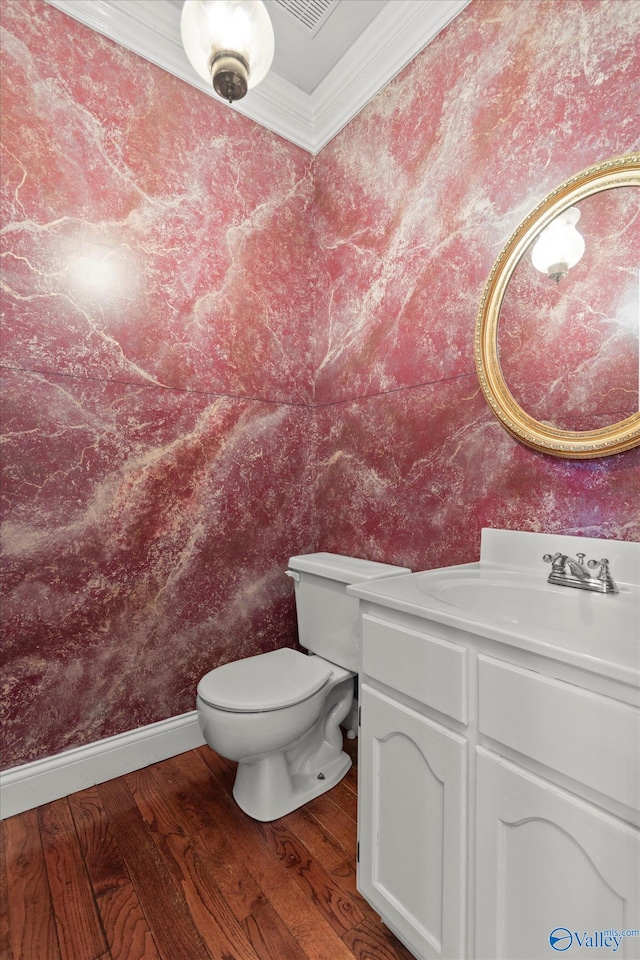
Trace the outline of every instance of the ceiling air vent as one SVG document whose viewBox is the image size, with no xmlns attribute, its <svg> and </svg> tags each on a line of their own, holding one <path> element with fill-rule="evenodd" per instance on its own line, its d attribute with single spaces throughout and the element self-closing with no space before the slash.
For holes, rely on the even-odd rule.
<svg viewBox="0 0 640 960">
<path fill-rule="evenodd" d="M 324 24 L 337 5 L 337 0 L 274 0 L 272 1 L 309 34 L 313 37 Z"/>
</svg>

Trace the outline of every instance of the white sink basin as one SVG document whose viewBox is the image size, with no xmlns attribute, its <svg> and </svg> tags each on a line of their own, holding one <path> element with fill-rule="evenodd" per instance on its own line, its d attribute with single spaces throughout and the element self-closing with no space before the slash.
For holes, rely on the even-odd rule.
<svg viewBox="0 0 640 960">
<path fill-rule="evenodd" d="M 502 621 L 535 630 L 590 631 L 606 634 L 632 630 L 634 606 L 628 594 L 604 594 L 564 587 L 556 587 L 548 584 L 542 570 L 538 582 L 533 582 L 532 574 L 505 570 L 444 570 L 423 573 L 416 578 L 416 587 L 425 595 L 450 606 L 473 619 L 486 618 Z"/>
<path fill-rule="evenodd" d="M 510 644 L 589 669 L 640 687 L 640 544 L 590 538 L 509 531 L 483 530 L 480 562 L 390 578 L 348 588 L 348 592 L 363 599 L 492 640 Z M 550 567 L 543 562 L 543 556 L 559 550 L 575 557 L 581 552 L 594 559 L 609 558 L 612 574 L 619 588 L 619 594 L 608 594 L 547 583 Z"/>
</svg>

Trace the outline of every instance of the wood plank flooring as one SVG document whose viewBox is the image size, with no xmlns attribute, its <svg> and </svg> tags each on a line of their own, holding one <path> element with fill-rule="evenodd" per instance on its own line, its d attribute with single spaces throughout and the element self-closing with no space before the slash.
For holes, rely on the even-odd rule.
<svg viewBox="0 0 640 960">
<path fill-rule="evenodd" d="M 412 956 L 387 929 L 355 889 L 357 775 L 355 763 L 340 785 L 281 820 L 263 825 L 244 815 L 231 798 L 236 766 L 203 747 L 6 820 L 2 832 L 0 885 L 0 959 L 5 960 L 355 960 L 412 960 Z M 346 747 L 356 760 L 355 741 L 346 741 Z"/>
</svg>

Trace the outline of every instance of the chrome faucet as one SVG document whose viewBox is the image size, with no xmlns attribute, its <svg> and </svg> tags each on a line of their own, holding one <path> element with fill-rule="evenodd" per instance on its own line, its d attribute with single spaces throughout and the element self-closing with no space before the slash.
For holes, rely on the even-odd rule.
<svg viewBox="0 0 640 960">
<path fill-rule="evenodd" d="M 591 560 L 584 564 L 585 554 L 579 552 L 576 559 L 557 551 L 554 555 L 546 554 L 542 557 L 545 563 L 551 563 L 552 567 L 547 582 L 555 585 L 571 587 L 604 593 L 616 594 L 620 591 L 611 576 L 609 568 L 609 561 L 604 558 L 599 561 Z M 587 568 L 592 569 L 599 568 L 599 572 L 594 576 L 590 575 Z"/>
</svg>

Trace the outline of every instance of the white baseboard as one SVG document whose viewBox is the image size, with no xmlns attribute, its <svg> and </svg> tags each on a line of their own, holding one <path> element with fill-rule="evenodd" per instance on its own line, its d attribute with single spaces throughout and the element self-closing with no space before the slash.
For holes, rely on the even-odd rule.
<svg viewBox="0 0 640 960">
<path fill-rule="evenodd" d="M 196 710 L 185 714 L 151 724 L 40 760 L 25 764 L 0 773 L 0 819 L 4 819 L 91 786 L 117 777 L 195 748 L 205 743 L 198 723 Z"/>
</svg>

